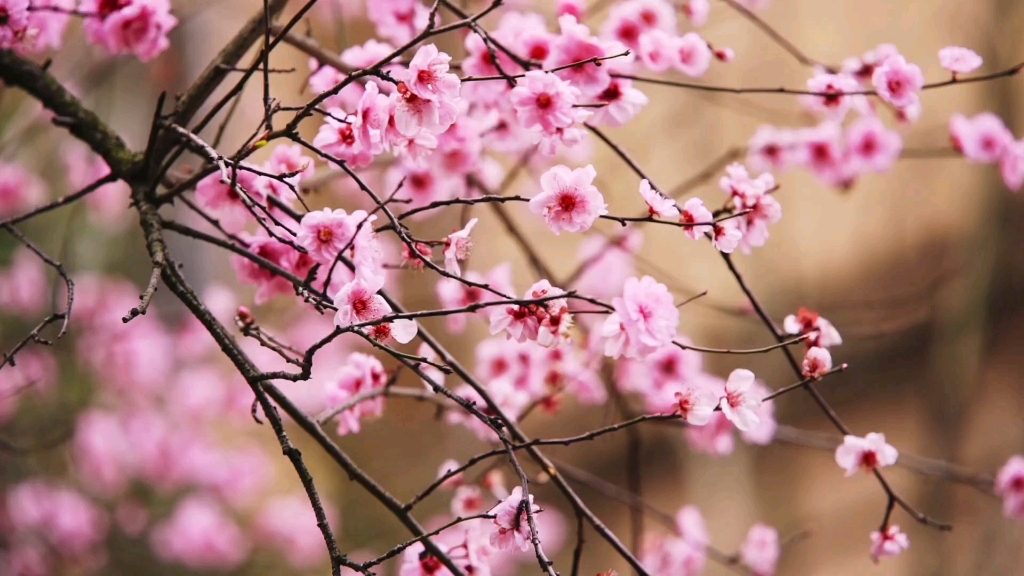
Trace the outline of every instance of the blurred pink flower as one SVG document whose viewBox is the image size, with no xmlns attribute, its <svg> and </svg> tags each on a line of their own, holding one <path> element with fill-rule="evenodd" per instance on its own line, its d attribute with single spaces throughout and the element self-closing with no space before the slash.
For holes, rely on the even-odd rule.
<svg viewBox="0 0 1024 576">
<path fill-rule="evenodd" d="M 858 470 L 862 469 L 869 473 L 879 468 L 895 464 L 898 457 L 898 451 L 886 442 L 884 434 L 878 433 L 870 433 L 864 438 L 851 435 L 846 435 L 842 444 L 835 450 L 835 459 L 838 465 L 845 470 L 847 478 L 854 475 Z"/>
<path fill-rule="evenodd" d="M 763 524 L 755 524 L 750 529 L 740 549 L 740 558 L 742 563 L 751 569 L 755 576 L 771 576 L 775 574 L 776 568 L 781 552 L 778 533 L 774 528 Z"/>
<path fill-rule="evenodd" d="M 156 525 L 150 535 L 150 542 L 158 558 L 165 562 L 181 564 L 192 570 L 234 570 L 241 566 L 250 555 L 251 545 L 240 528 L 212 498 L 199 494 L 194 494 L 185 497 L 178 503 L 170 517 Z"/>
</svg>

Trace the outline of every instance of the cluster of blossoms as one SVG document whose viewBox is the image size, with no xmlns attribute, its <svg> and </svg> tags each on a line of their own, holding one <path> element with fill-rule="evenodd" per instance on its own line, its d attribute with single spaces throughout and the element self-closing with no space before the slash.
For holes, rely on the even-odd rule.
<svg viewBox="0 0 1024 576">
<path fill-rule="evenodd" d="M 367 342 L 416 370 L 428 398 L 438 400 L 446 422 L 493 444 L 505 428 L 535 412 L 558 414 L 567 398 L 585 407 L 606 405 L 613 394 L 641 403 L 645 415 L 677 419 L 692 450 L 720 457 L 734 452 L 736 432 L 744 443 L 767 446 L 776 438 L 775 391 L 748 369 L 737 368 L 724 378 L 704 370 L 703 355 L 680 330 L 680 311 L 673 290 L 634 266 L 644 238 L 633 222 L 671 226 L 727 256 L 763 247 L 783 214 L 775 175 L 799 166 L 833 187 L 850 188 L 862 175 L 889 171 L 903 152 L 903 136 L 881 119 L 878 108 L 889 108 L 903 125 L 921 117 L 925 73 L 890 45 L 881 45 L 835 70 L 817 70 L 800 102 L 822 122 L 806 128 L 761 127 L 751 139 L 745 163 L 730 164 L 718 184 L 727 197 L 717 210 L 696 197 L 678 201 L 641 174 L 638 192 L 646 213 L 630 219 L 611 215 L 590 155 L 591 135 L 628 124 L 650 103 L 634 74 L 678 72 L 695 79 L 735 55 L 682 26 L 702 27 L 709 18 L 709 0 L 625 0 L 612 5 L 600 28 L 590 29 L 582 0 L 556 1 L 557 30 L 539 13 L 501 9 L 490 32 L 469 19 L 460 62 L 431 43 L 413 42 L 441 17 L 418 0 L 338 3 L 346 11 L 358 4 L 380 37 L 346 49 L 328 63 L 312 58 L 306 86 L 314 99 L 302 113 L 319 122 L 313 140 L 266 147 L 263 161 L 214 158 L 194 187 L 196 225 L 231 241 L 231 267 L 258 307 L 279 299 L 296 305 L 281 337 L 269 337 L 227 288 L 212 288 L 202 298 L 219 322 L 239 328 L 244 352 L 263 370 L 308 369 L 304 382 L 279 381 L 289 399 L 342 436 L 359 434 L 381 415 L 400 373 L 360 344 Z M 265 417 L 246 384 L 215 361 L 217 348 L 196 317 L 174 324 L 156 311 L 121 321 L 139 302 L 138 289 L 124 281 L 79 274 L 71 330 L 77 367 L 93 384 L 91 404 L 75 416 L 68 482 L 29 479 L 8 488 L 0 507 L 1 573 L 98 572 L 107 561 L 104 543 L 115 534 L 146 541 L 157 559 L 195 571 L 237 571 L 268 548 L 297 570 L 317 570 L 328 560 L 317 518 L 305 494 L 276 492 L 270 453 L 244 436 L 245 427 Z M 400 576 L 450 576 L 434 546 L 466 574 L 502 576 L 531 558 L 537 540 L 552 554 L 564 545 L 564 520 L 490 471 L 479 487 L 453 475 L 442 486 L 453 490 L 449 515 L 435 518 L 427 529 L 446 527 L 426 544 L 418 539 L 401 552 Z M 69 18 L 81 17 L 86 40 L 112 55 L 129 54 L 148 62 L 169 48 L 168 34 L 179 24 L 166 0 L 0 0 L 0 48 L 27 55 L 59 48 Z M 510 262 L 480 272 L 471 266 L 473 235 L 487 231 L 488 222 L 467 215 L 441 239 L 420 239 L 411 228 L 446 206 L 520 200 L 544 235 L 579 235 L 578 272 L 561 284 L 553 276 L 533 282 L 518 299 Z M 1024 186 L 1024 147 L 995 114 L 950 119 L 953 147 L 972 162 L 998 163 L 1008 188 Z M 673 535 L 648 535 L 640 559 L 653 575 L 699 574 L 707 564 L 710 539 L 701 511 L 689 505 L 678 512 Z M 50 401 L 60 375 L 59 362 L 47 348 L 29 347 L 0 372 L 0 426 L 16 420 L 24 405 Z M 21 322 L 44 315 L 49 301 L 46 263 L 26 245 L 0 271 L 0 312 Z M 416 319 L 442 316 L 450 334 L 463 334 L 475 316 L 491 333 L 475 345 L 474 379 L 449 386 L 444 364 Z M 836 328 L 816 312 L 803 308 L 783 321 L 785 333 L 806 344 L 800 372 L 808 382 L 834 372 L 830 348 L 843 343 Z M 51 195 L 46 183 L 16 162 L 0 161 L 0 218 L 18 216 L 44 204 Z M 834 457 L 847 476 L 895 465 L 899 455 L 880 433 L 845 436 Z M 782 552 L 777 530 L 761 523 L 751 527 L 736 558 L 757 576 L 774 575 Z M 115 231 L 124 225 L 130 195 L 124 182 L 109 182 L 83 200 L 95 228 Z M 394 297 L 402 272 L 428 270 L 438 275 L 433 287 L 442 310 L 403 313 Z M 70 192 L 110 175 L 110 166 L 82 144 L 62 149 Z M 1014 456 L 994 481 L 1008 517 L 1024 518 L 1024 458 Z M 872 559 L 901 554 L 910 541 L 896 524 L 870 534 Z M 951 46 L 939 52 L 940 65 L 956 78 L 982 66 L 977 53 Z M 508 162 L 515 159 L 534 182 L 528 198 L 505 196 Z M 308 191 L 336 178 L 343 207 L 307 208 Z M 602 219 L 627 226 L 612 237 L 599 234 Z M 764 9 L 767 0 L 736 0 L 748 10 Z M 421 337 L 415 355 L 394 350 Z M 319 351 L 313 367 L 301 360 L 303 350 Z M 324 507 L 335 531 L 340 522 L 328 501 Z"/>
<path fill-rule="evenodd" d="M 654 574 L 693 576 L 703 573 L 707 560 L 708 548 L 711 542 L 704 518 L 696 506 L 684 506 L 675 515 L 676 532 L 670 535 L 650 535 L 644 543 L 642 558 L 644 565 Z M 738 557 L 740 563 L 757 576 L 774 574 L 782 551 L 777 530 L 764 524 L 755 524 L 749 530 L 741 546 Z"/>
<path fill-rule="evenodd" d="M 95 573 L 108 563 L 106 543 L 111 537 L 147 541 L 156 559 L 197 571 L 236 570 L 259 554 L 279 554 L 296 570 L 310 570 L 325 563 L 328 556 L 310 504 L 304 493 L 280 493 L 275 486 L 274 453 L 240 433 L 251 426 L 252 391 L 237 376 L 226 372 L 217 360 L 218 347 L 195 318 L 173 325 L 153 310 L 125 325 L 119 317 L 138 302 L 138 290 L 126 281 L 90 274 L 76 276 L 76 312 L 69 327 L 76 339 L 76 378 L 90 380 L 95 386 L 93 403 L 74 418 L 69 449 L 71 469 L 68 479 L 60 483 L 33 478 L 10 486 L 0 500 L 0 531 L 7 547 L 0 555 L 0 574 Z M 15 419 L 18 399 L 50 398 L 59 375 L 57 362 L 46 348 L 30 348 L 18 354 L 17 365 L 0 370 L 0 425 Z M 224 321 L 229 321 L 237 304 L 227 287 L 214 287 L 204 294 L 205 303 Z M 260 346 L 247 346 L 250 355 L 271 368 L 276 357 Z M 330 328 L 306 323 L 296 334 Z M 339 526 L 331 504 L 324 502 L 334 527 Z M 158 495 L 155 501 L 139 497 L 146 491 Z M 33 289 L 47 293 L 46 278 Z M 324 404 L 325 393 L 312 401 Z M 358 357 L 336 348 L 342 356 Z"/>
<path fill-rule="evenodd" d="M 171 0 L 1 0 L 0 5 L 0 49 L 11 49 L 26 54 L 37 54 L 62 48 L 65 30 L 72 15 L 81 15 L 86 39 L 92 44 L 103 47 L 110 55 L 132 54 L 143 62 L 151 61 L 169 48 L 168 34 L 178 25 L 178 20 L 171 13 Z"/>
</svg>

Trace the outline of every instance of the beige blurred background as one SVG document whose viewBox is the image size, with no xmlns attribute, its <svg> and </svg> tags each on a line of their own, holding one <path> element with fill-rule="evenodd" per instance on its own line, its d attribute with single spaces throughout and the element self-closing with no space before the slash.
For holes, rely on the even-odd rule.
<svg viewBox="0 0 1024 576">
<path fill-rule="evenodd" d="M 772 229 L 769 244 L 748 257 L 737 256 L 741 269 L 772 315 L 779 319 L 802 304 L 817 309 L 837 326 L 846 341 L 833 355 L 852 368 L 821 386 L 840 415 L 859 433 L 880 430 L 902 451 L 950 461 L 991 475 L 1011 453 L 1024 451 L 1024 301 L 1017 296 L 1024 283 L 1024 203 L 1002 186 L 995 168 L 941 158 L 905 160 L 885 176 L 867 177 L 845 194 L 823 187 L 805 174 L 787 173 L 780 178 L 784 219 Z M 704 511 L 717 549 L 735 551 L 752 522 L 775 525 L 783 536 L 807 531 L 806 537 L 786 547 L 778 573 L 804 575 L 949 575 L 1024 574 L 1024 527 L 1002 517 L 998 498 L 898 469 L 889 474 L 895 488 L 922 510 L 956 527 L 945 535 L 920 526 L 898 510 L 893 518 L 911 535 L 911 551 L 875 568 L 868 558 L 868 533 L 877 527 L 885 507 L 884 493 L 866 476 L 844 481 L 829 452 L 779 443 L 764 449 L 741 445 L 732 457 L 716 460 L 690 453 L 677 429 L 642 427 L 643 496 L 667 513 L 692 503 Z M 775 0 L 760 16 L 817 60 L 833 63 L 891 41 L 931 79 L 944 78 L 934 54 L 950 43 L 970 47 L 984 56 L 988 72 L 1024 61 L 1024 3 L 1013 0 L 965 2 L 954 0 Z M 610 133 L 665 190 L 689 178 L 729 149 L 743 145 L 760 124 L 811 125 L 792 97 L 715 95 L 658 87 L 642 87 L 653 102 L 632 125 Z M 94 72 L 109 95 L 106 112 L 139 145 L 144 137 L 154 93 L 161 87 L 181 89 L 261 1 L 176 2 L 184 18 L 173 39 L 174 54 L 161 60 L 153 76 L 136 66 Z M 709 296 L 684 309 L 681 329 L 700 345 L 739 348 L 768 345 L 769 337 L 757 321 L 717 312 L 716 305 L 738 306 L 742 297 L 721 261 L 705 244 L 681 243 L 674 230 L 648 229 L 639 269 L 669 283 L 682 298 L 707 289 Z M 340 444 L 401 499 L 431 480 L 444 457 L 463 459 L 485 448 L 469 433 L 440 424 L 429 406 L 400 400 L 389 402 L 386 416 Z M 732 86 L 802 86 L 810 72 L 724 4 L 713 2 L 711 22 L 702 32 L 714 45 L 736 49 L 735 63 L 713 65 L 706 82 Z M 1023 81 L 1011 79 L 931 91 L 923 97 L 923 119 L 904 134 L 910 148 L 947 146 L 949 115 L 993 110 L 1020 136 L 1024 132 Z M 319 454 L 313 444 L 299 440 L 324 491 L 341 504 L 343 550 L 385 550 L 406 536 L 401 526 Z M 550 454 L 623 486 L 626 435 L 618 435 L 569 450 L 552 447 Z M 518 290 L 532 283 L 531 273 L 515 244 L 493 232 L 502 228 L 483 210 L 472 267 L 484 271 L 503 259 L 515 262 Z M 637 210 L 636 177 L 595 141 L 599 186 L 616 214 Z M 533 436 L 558 436 L 584 431 L 618 419 L 611 411 L 568 406 L 556 418 L 535 415 L 526 427 Z M 577 238 L 552 236 L 522 209 L 511 213 L 530 237 L 543 239 L 545 262 L 563 275 L 574 267 Z M 832 432 L 826 420 L 805 396 L 791 395 L 777 403 L 778 421 L 803 429 Z M 271 65 L 298 68 L 300 73 L 277 79 L 276 90 L 286 104 L 297 103 L 307 57 L 283 47 Z M 581 486 L 594 511 L 627 542 L 631 540 L 628 509 Z M 779 355 L 743 357 L 742 362 L 775 387 L 794 379 Z M 583 575 L 613 568 L 629 573 L 608 547 L 589 531 Z M 353 21 L 342 32 L 317 18 L 315 28 L 325 45 L 338 49 L 369 36 L 366 27 Z M 249 91 L 229 143 L 246 137 L 259 116 L 258 89 Z M 435 305 L 432 285 L 416 277 L 403 290 L 406 305 L 423 308 Z M 448 338 L 445 344 L 471 365 L 473 342 L 486 335 L 478 325 L 461 340 Z M 197 255 L 208 281 L 222 277 L 224 256 Z M 721 375 L 738 365 L 734 357 L 706 357 L 709 369 Z M 424 236 L 450 231 L 455 216 L 420 225 Z M 693 192 L 714 204 L 720 199 L 715 177 Z M 566 510 L 553 487 L 539 486 L 538 499 Z M 424 504 L 420 518 L 447 510 L 444 497 Z M 569 543 L 555 561 L 567 574 L 573 526 L 568 526 Z M 524 176 L 513 191 L 531 195 L 533 182 Z M 313 201 L 328 206 L 338 199 L 325 189 Z M 121 101 L 135 98 L 147 105 L 137 112 Z M 131 95 L 125 90 L 142 82 L 150 88 Z M 730 573 L 711 562 L 706 574 Z"/>
</svg>

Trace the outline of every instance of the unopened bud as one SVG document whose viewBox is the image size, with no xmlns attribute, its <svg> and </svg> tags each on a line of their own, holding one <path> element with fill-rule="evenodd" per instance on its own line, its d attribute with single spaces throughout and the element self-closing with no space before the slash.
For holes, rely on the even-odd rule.
<svg viewBox="0 0 1024 576">
<path fill-rule="evenodd" d="M 245 306 L 239 306 L 236 315 L 236 321 L 242 328 L 250 327 L 255 324 L 255 318 L 251 311 Z"/>
</svg>

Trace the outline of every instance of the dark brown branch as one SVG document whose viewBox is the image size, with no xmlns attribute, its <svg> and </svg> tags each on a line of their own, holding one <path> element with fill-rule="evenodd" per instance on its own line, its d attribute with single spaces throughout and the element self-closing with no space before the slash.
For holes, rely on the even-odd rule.
<svg viewBox="0 0 1024 576">
<path fill-rule="evenodd" d="M 10 50 L 0 50 L 0 78 L 6 84 L 22 88 L 55 114 L 54 122 L 64 127 L 73 135 L 86 144 L 106 161 L 115 176 L 128 179 L 140 164 L 141 155 L 131 151 L 120 137 L 43 68 L 18 56 Z"/>
<path fill-rule="evenodd" d="M 97 190 L 102 187 L 118 180 L 117 176 L 110 174 L 99 179 L 78 191 L 64 196 L 53 201 L 43 206 L 34 209 L 22 215 L 16 216 L 0 221 L 0 226 L 14 225 L 43 214 L 63 206 L 73 203 Z"/>
</svg>

